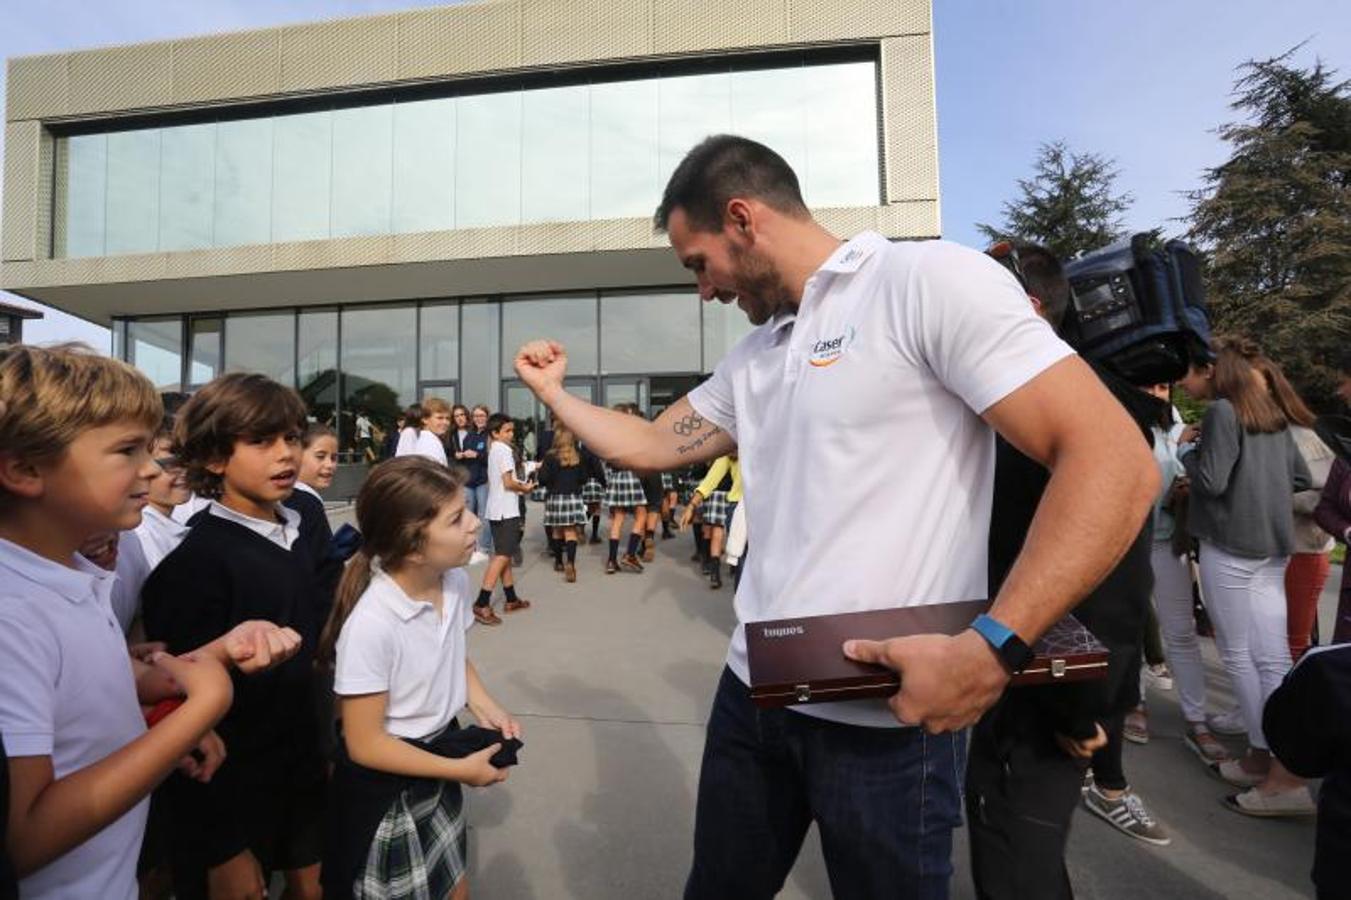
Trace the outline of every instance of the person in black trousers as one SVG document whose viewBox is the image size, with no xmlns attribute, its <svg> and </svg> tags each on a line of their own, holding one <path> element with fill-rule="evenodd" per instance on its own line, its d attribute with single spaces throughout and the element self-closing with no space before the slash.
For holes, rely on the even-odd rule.
<svg viewBox="0 0 1351 900">
<path fill-rule="evenodd" d="M 1033 898 L 1055 900 L 1074 896 L 1063 858 L 1071 820 L 1083 792 L 1085 768 L 1091 761 L 1094 785 L 1087 790 L 1106 800 L 1105 820 L 1135 837 L 1156 844 L 1170 840 L 1130 790 L 1120 764 L 1124 715 L 1136 705 L 1145 618 L 1153 581 L 1150 560 L 1152 527 L 1148 520 L 1116 569 L 1076 609 L 1074 615 L 1110 649 L 1108 677 L 1100 681 L 1011 689 L 974 727 L 970 743 L 965 798 L 970 833 L 972 874 L 981 900 Z M 1020 551 L 1049 476 L 1046 470 L 1002 440 L 997 441 L 995 488 L 989 543 L 989 595 L 996 595 Z M 1038 246 L 1018 243 L 1012 266 L 1037 311 L 1055 327 L 1063 318 L 1070 290 L 1056 257 Z M 1149 424 L 1162 413 L 1162 403 L 1099 368 L 1098 374 L 1141 426 L 1142 440 L 1149 440 Z"/>
</svg>

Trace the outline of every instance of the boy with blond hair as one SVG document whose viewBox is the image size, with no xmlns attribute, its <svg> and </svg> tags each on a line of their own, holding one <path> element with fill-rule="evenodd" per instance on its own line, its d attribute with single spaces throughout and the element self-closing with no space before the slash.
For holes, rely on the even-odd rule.
<svg viewBox="0 0 1351 900">
<path fill-rule="evenodd" d="M 185 761 L 230 705 L 233 689 L 226 665 L 253 672 L 294 653 L 300 636 L 265 622 L 249 622 L 183 656 L 155 655 L 147 665 L 131 658 L 109 601 L 114 575 L 79 556 L 78 549 L 94 535 L 137 527 L 156 470 L 149 444 L 162 415 L 160 400 L 149 381 L 129 366 L 75 345 L 44 349 L 20 346 L 0 354 L 0 730 L 6 746 L 9 789 L 7 849 L 25 898 L 94 897 L 132 900 L 137 896 L 136 867 L 150 790 L 179 764 L 207 779 L 213 774 Z M 141 707 L 186 694 L 182 704 L 148 731 Z"/>
</svg>

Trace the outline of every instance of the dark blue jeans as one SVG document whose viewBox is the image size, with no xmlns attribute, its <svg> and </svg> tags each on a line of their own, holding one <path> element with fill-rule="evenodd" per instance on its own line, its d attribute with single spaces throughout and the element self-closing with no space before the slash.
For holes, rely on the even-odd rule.
<svg viewBox="0 0 1351 900">
<path fill-rule="evenodd" d="M 762 710 L 753 705 L 747 687 L 729 670 L 724 669 L 708 724 L 696 812 L 694 862 L 685 893 L 686 900 L 767 900 L 779 893 L 796 859 L 810 822 L 817 822 L 833 894 L 837 900 L 869 898 L 946 899 L 951 872 L 951 828 L 961 825 L 961 792 L 965 762 L 965 733 L 932 736 L 917 728 L 882 729 L 838 724 L 786 710 Z"/>
</svg>

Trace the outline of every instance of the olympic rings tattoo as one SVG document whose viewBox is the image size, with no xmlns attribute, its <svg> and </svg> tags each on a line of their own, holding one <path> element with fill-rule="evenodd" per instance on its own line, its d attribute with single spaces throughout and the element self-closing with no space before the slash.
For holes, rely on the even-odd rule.
<svg viewBox="0 0 1351 900">
<path fill-rule="evenodd" d="M 673 423 L 673 432 L 681 436 L 688 436 L 696 433 L 704 426 L 704 420 L 697 414 L 691 414 Z"/>
</svg>

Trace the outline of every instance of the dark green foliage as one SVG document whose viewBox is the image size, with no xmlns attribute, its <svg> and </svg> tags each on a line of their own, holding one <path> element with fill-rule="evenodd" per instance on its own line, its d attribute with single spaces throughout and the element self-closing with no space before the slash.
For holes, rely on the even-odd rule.
<svg viewBox="0 0 1351 900">
<path fill-rule="evenodd" d="M 1205 174 L 1205 187 L 1190 194 L 1192 204 L 1190 237 L 1206 255 L 1206 285 L 1215 332 L 1237 332 L 1256 340 L 1284 369 L 1308 402 L 1323 412 L 1340 406 L 1334 395 L 1337 364 L 1351 340 L 1351 90 L 1319 62 L 1301 69 L 1291 63 L 1295 48 L 1278 57 L 1240 65 L 1231 107 L 1244 118 L 1217 129 L 1232 150 L 1229 160 Z"/>
<path fill-rule="evenodd" d="M 1120 215 L 1129 208 L 1133 198 L 1128 194 L 1114 195 L 1113 186 L 1118 173 L 1112 160 L 1093 153 L 1073 153 L 1063 140 L 1041 145 L 1034 167 L 1034 177 L 1019 180 L 1020 198 L 1002 204 L 1003 223 L 997 227 L 978 222 L 977 228 L 992 241 L 1019 237 L 1043 245 L 1063 260 L 1100 248 L 1124 236 Z"/>
</svg>

